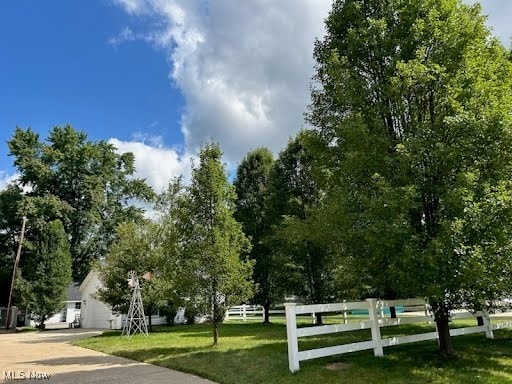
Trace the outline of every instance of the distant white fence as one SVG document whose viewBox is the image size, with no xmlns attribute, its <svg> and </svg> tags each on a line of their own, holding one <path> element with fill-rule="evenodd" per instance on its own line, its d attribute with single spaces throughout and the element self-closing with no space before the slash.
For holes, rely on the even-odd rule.
<svg viewBox="0 0 512 384">
<path fill-rule="evenodd" d="M 247 321 L 247 319 L 263 319 L 264 311 L 263 307 L 260 305 L 242 305 L 231 307 L 226 311 L 225 320 L 240 320 Z M 277 314 L 281 315 L 285 315 L 285 311 L 284 307 L 280 310 L 278 305 L 278 308 L 272 309 L 268 312 L 272 315 L 276 315 Z"/>
<path fill-rule="evenodd" d="M 426 303 L 421 299 L 414 299 L 381 301 L 376 299 L 367 299 L 366 301 L 358 302 L 308 305 L 298 305 L 294 303 L 285 304 L 288 348 L 289 368 L 292 373 L 298 371 L 300 361 L 364 350 L 373 349 L 375 356 L 383 356 L 383 347 L 436 339 L 438 338 L 437 332 L 430 332 L 412 335 L 382 338 L 380 330 L 381 327 L 434 321 L 431 316 L 412 316 L 393 318 L 386 318 L 382 316 L 384 308 L 402 306 L 406 307 L 415 306 L 425 307 Z M 302 337 L 357 330 L 371 329 L 372 340 L 309 350 L 299 351 L 297 338 Z M 297 328 L 297 315 L 314 313 L 335 312 L 345 313 L 352 310 L 368 310 L 369 319 L 341 324 L 325 325 Z M 487 338 L 493 338 L 493 330 L 512 326 L 512 322 L 508 322 L 492 325 L 487 313 L 477 313 L 483 317 L 484 325 L 454 329 L 450 330 L 450 335 L 455 336 L 481 332 L 485 332 Z M 474 315 L 468 312 L 458 311 L 451 317 L 457 319 L 469 317 L 474 318 Z"/>
</svg>

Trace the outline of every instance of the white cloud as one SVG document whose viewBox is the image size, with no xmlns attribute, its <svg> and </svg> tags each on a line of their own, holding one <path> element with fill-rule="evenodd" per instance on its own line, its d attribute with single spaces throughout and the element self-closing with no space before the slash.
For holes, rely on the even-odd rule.
<svg viewBox="0 0 512 384">
<path fill-rule="evenodd" d="M 136 168 L 135 177 L 144 178 L 149 185 L 153 187 L 156 192 L 160 192 L 165 189 L 172 178 L 182 176 L 186 182 L 190 177 L 190 156 L 186 154 L 180 154 L 177 150 L 170 148 L 166 148 L 162 146 L 153 144 L 149 144 L 139 141 L 122 141 L 116 138 L 112 138 L 108 141 L 117 148 L 118 152 L 122 153 L 127 152 L 132 152 L 135 157 L 135 164 Z"/>
<path fill-rule="evenodd" d="M 136 0 L 113 0 L 114 3 L 124 8 L 128 13 L 133 14 L 139 14 L 143 11 L 144 7 L 144 1 Z"/>
<path fill-rule="evenodd" d="M 117 0 L 118 4 L 131 14 L 154 15 L 155 29 L 146 39 L 167 52 L 172 67 L 170 77 L 184 95 L 186 103 L 181 123 L 187 150 L 195 153 L 199 145 L 211 139 L 219 141 L 229 163 L 237 162 L 249 149 L 263 145 L 277 151 L 286 145 L 288 138 L 303 126 L 303 114 L 309 101 L 309 87 L 314 65 L 312 54 L 314 39 L 324 35 L 323 19 L 327 16 L 332 0 L 231 1 L 227 0 L 203 1 L 177 0 Z"/>
<path fill-rule="evenodd" d="M 0 170 L 0 190 L 6 189 L 7 185 L 8 185 L 12 183 L 18 179 L 20 175 L 18 173 L 10 174 L 6 171 Z"/>
<path fill-rule="evenodd" d="M 171 65 L 170 77 L 185 97 L 185 106 L 181 121 L 186 147 L 189 152 L 196 152 L 199 145 L 211 139 L 219 141 L 229 163 L 234 165 L 249 149 L 259 146 L 268 146 L 275 152 L 284 147 L 290 137 L 304 125 L 303 115 L 309 102 L 309 85 L 314 72 L 313 47 L 315 37 L 323 38 L 325 32 L 324 21 L 332 5 L 332 0 L 270 0 L 248 1 L 218 0 L 113 0 L 132 15 L 140 15 L 154 22 L 152 31 L 141 38 L 166 51 Z M 512 29 L 507 17 L 512 13 L 512 3 L 501 0 L 483 0 L 483 10 L 490 15 L 488 24 L 493 25 L 496 34 L 507 44 Z"/>
<path fill-rule="evenodd" d="M 125 27 L 117 36 L 113 37 L 108 40 L 111 45 L 116 46 L 117 46 L 123 43 L 136 40 L 137 39 L 141 36 L 137 36 L 129 27 Z"/>
</svg>

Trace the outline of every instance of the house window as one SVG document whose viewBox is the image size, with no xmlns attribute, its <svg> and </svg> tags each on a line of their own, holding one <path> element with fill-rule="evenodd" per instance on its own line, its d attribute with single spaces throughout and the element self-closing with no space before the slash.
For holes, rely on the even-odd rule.
<svg viewBox="0 0 512 384">
<path fill-rule="evenodd" d="M 75 305 L 75 309 L 81 309 L 81 302 L 76 302 Z"/>
</svg>

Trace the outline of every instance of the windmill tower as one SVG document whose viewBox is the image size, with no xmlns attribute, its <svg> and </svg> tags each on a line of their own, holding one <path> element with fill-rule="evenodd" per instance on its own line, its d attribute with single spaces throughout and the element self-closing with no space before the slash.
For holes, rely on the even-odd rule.
<svg viewBox="0 0 512 384">
<path fill-rule="evenodd" d="M 142 301 L 141 290 L 138 277 L 134 271 L 130 271 L 128 275 L 128 284 L 133 290 L 132 297 L 126 321 L 123 327 L 122 334 L 128 337 L 138 332 L 147 336 L 148 336 L 147 326 Z"/>
</svg>

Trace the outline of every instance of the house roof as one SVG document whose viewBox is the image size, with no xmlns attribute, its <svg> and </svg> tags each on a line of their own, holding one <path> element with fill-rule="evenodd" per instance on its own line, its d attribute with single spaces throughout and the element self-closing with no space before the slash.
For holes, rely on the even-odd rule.
<svg viewBox="0 0 512 384">
<path fill-rule="evenodd" d="M 79 286 L 79 291 L 82 292 L 89 283 L 95 279 L 93 278 L 97 276 L 97 273 L 95 269 L 91 269 L 85 278 Z"/>
<path fill-rule="evenodd" d="M 70 284 L 67 289 L 67 301 L 81 301 L 81 294 L 79 290 L 79 284 L 75 282 L 74 282 Z"/>
</svg>

